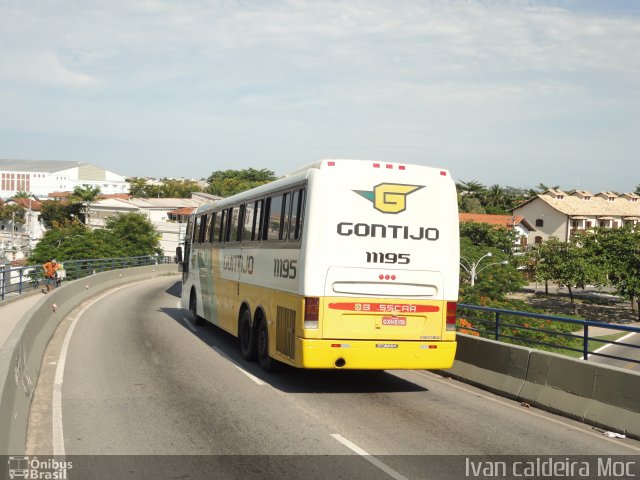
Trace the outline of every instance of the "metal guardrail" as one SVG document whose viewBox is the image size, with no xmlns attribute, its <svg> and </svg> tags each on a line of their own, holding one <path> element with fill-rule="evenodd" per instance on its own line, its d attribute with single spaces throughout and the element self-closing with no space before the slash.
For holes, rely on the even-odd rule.
<svg viewBox="0 0 640 480">
<path fill-rule="evenodd" d="M 174 258 L 166 256 L 137 256 L 132 257 L 74 260 L 61 261 L 66 275 L 64 280 L 73 280 L 89 276 L 93 274 L 110 270 L 157 264 L 174 264 Z M 41 265 L 31 265 L 19 267 L 10 267 L 8 264 L 0 268 L 0 302 L 7 298 L 38 289 L 44 282 L 44 272 Z"/>
<path fill-rule="evenodd" d="M 467 331 L 474 332 L 483 337 L 527 346 L 532 345 L 542 346 L 549 350 L 580 352 L 583 360 L 588 360 L 590 356 L 595 356 L 608 358 L 640 364 L 640 360 L 628 357 L 606 354 L 589 348 L 597 345 L 616 345 L 626 347 L 640 351 L 640 345 L 631 344 L 620 341 L 594 337 L 589 335 L 589 327 L 610 329 L 612 334 L 619 332 L 640 333 L 640 328 L 636 327 L 563 317 L 478 306 L 466 304 L 458 304 L 458 331 Z M 548 328 L 556 321 L 570 329 L 574 327 L 576 332 L 581 326 L 582 334 L 561 331 Z M 531 324 L 521 319 L 530 319 L 536 324 Z"/>
</svg>

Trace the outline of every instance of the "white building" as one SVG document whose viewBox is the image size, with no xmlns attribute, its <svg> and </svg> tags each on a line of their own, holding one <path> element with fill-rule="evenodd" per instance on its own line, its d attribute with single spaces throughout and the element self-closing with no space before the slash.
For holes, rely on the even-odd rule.
<svg viewBox="0 0 640 480">
<path fill-rule="evenodd" d="M 176 252 L 176 248 L 183 242 L 186 224 L 173 219 L 179 218 L 172 212 L 188 208 L 194 209 L 211 200 L 201 196 L 195 196 L 191 199 L 179 198 L 133 198 L 128 200 L 122 199 L 106 199 L 91 203 L 89 211 L 89 228 L 103 228 L 107 218 L 123 213 L 137 212 L 145 215 L 154 225 L 161 235 L 161 247 L 164 251 L 164 255 L 173 257 Z"/>
<path fill-rule="evenodd" d="M 66 161 L 5 160 L 0 158 L 0 198 L 9 198 L 20 192 L 26 192 L 41 198 L 47 198 L 50 193 L 56 191 L 73 191 L 76 186 L 82 186 L 99 187 L 102 194 L 120 194 L 129 192 L 129 185 L 126 181 L 125 177 L 104 169 L 84 162 Z"/>
<path fill-rule="evenodd" d="M 640 221 L 640 196 L 632 192 L 624 193 L 619 195 L 613 192 L 601 192 L 595 195 L 583 190 L 578 190 L 569 194 L 560 190 L 551 189 L 523 203 L 513 210 L 514 215 L 525 216 L 530 223 L 535 225 L 536 233 L 530 233 L 529 243 L 541 244 L 552 236 L 556 237 L 562 241 L 568 241 L 574 234 L 594 227 L 611 228 L 618 228 L 628 224 L 637 225 Z"/>
</svg>

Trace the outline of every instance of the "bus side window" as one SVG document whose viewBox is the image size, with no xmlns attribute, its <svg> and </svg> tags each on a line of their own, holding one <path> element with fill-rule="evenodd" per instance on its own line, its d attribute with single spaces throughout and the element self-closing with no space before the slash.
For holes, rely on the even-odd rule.
<svg viewBox="0 0 640 480">
<path fill-rule="evenodd" d="M 254 215 L 255 209 L 253 204 L 247 204 L 243 205 L 242 226 L 242 242 L 254 240 L 252 234 L 252 224 L 254 220 Z"/>
<path fill-rule="evenodd" d="M 225 240 L 226 223 L 227 215 L 227 210 L 224 210 L 220 212 L 220 228 L 218 238 L 218 242 L 224 242 Z"/>
<path fill-rule="evenodd" d="M 232 208 L 228 208 L 225 212 L 225 217 L 223 227 L 223 241 L 225 242 L 229 242 L 230 238 L 230 233 L 232 220 L 231 216 L 232 210 Z"/>
<path fill-rule="evenodd" d="M 196 217 L 195 218 L 194 237 L 194 243 L 199 243 L 199 234 L 200 230 L 201 218 L 202 217 L 198 216 Z"/>
<path fill-rule="evenodd" d="M 193 240 L 194 220 L 196 219 L 192 216 L 191 215 L 188 219 L 187 224 L 185 235 L 185 242 L 187 242 L 191 243 Z"/>
<path fill-rule="evenodd" d="M 279 195 L 268 198 L 268 209 L 266 231 L 266 240 L 278 240 L 281 238 L 282 222 L 283 195 Z"/>
<path fill-rule="evenodd" d="M 254 217 L 252 223 L 252 227 L 251 240 L 258 241 L 262 239 L 262 228 L 263 224 L 262 217 L 264 211 L 263 207 L 264 203 L 264 200 L 260 200 L 255 202 L 255 210 Z"/>
<path fill-rule="evenodd" d="M 284 193 L 283 196 L 283 201 L 281 219 L 282 217 L 282 223 L 279 234 L 279 240 L 286 240 L 288 235 L 290 216 L 290 199 L 291 197 L 290 193 Z"/>
<path fill-rule="evenodd" d="M 291 216 L 289 236 L 290 240 L 298 241 L 301 237 L 302 217 L 304 198 L 304 189 L 293 191 L 291 211 Z"/>
<path fill-rule="evenodd" d="M 206 230 L 207 224 L 208 215 L 203 215 L 201 219 L 199 235 L 199 243 L 205 243 Z"/>
<path fill-rule="evenodd" d="M 215 225 L 218 217 L 217 212 L 212 212 L 210 218 L 208 230 L 208 241 L 209 243 L 213 243 L 216 239 L 215 234 Z"/>
<path fill-rule="evenodd" d="M 241 207 L 237 206 L 231 209 L 230 225 L 228 239 L 231 242 L 239 242 L 241 238 L 241 222 L 240 224 L 241 216 Z"/>
<path fill-rule="evenodd" d="M 204 235 L 203 239 L 203 243 L 210 243 L 210 234 L 213 217 L 213 213 L 207 215 L 207 222 L 206 220 Z"/>
</svg>

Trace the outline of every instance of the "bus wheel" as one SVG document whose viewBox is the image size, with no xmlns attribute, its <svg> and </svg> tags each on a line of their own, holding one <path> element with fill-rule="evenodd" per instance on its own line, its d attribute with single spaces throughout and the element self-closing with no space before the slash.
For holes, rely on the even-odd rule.
<svg viewBox="0 0 640 480">
<path fill-rule="evenodd" d="M 260 321 L 257 333 L 257 354 L 259 363 L 262 369 L 267 372 L 273 372 L 276 368 L 277 362 L 269 356 L 269 343 L 267 323 L 266 318 L 262 317 Z"/>
<path fill-rule="evenodd" d="M 190 297 L 189 306 L 189 310 L 191 313 L 193 318 L 196 325 L 203 325 L 204 321 L 201 317 L 197 315 L 197 300 L 196 295 L 194 290 L 191 290 Z"/>
<path fill-rule="evenodd" d="M 257 346 L 256 329 L 251 326 L 251 312 L 246 308 L 242 313 L 239 323 L 239 334 L 241 355 L 245 360 L 254 361 L 257 359 Z"/>
</svg>

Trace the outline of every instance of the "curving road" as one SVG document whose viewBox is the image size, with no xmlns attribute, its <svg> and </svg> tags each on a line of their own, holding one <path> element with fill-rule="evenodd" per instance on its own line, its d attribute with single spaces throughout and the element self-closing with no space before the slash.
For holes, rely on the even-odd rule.
<svg viewBox="0 0 640 480">
<path fill-rule="evenodd" d="M 240 357 L 236 339 L 210 325 L 195 327 L 178 305 L 180 284 L 174 275 L 126 286 L 85 304 L 64 321 L 46 353 L 30 417 L 28 453 L 37 454 L 98 455 L 231 455 L 235 457 L 191 457 L 216 464 L 203 470 L 217 472 L 219 478 L 254 478 L 281 478 L 308 467 L 310 478 L 432 478 L 464 477 L 466 455 L 633 455 L 640 459 L 640 442 L 607 438 L 594 428 L 513 402 L 429 372 L 415 371 L 388 372 L 302 371 L 287 368 L 277 374 L 266 374 Z M 179 478 L 186 468 L 201 468 L 180 463 L 176 473 L 162 457 L 143 457 L 170 478 Z M 427 455 L 458 455 L 462 457 L 423 457 Z"/>
</svg>

